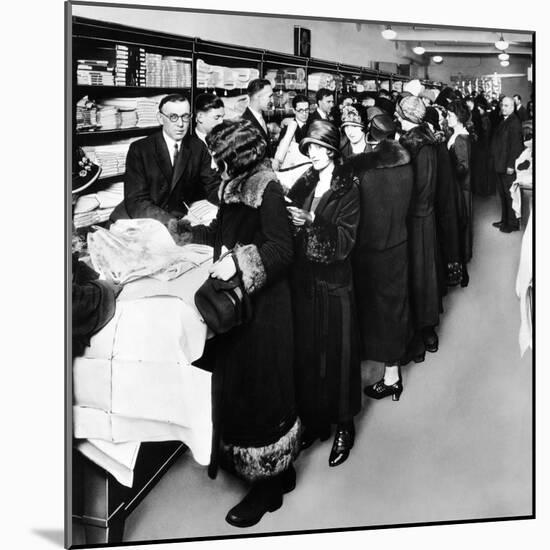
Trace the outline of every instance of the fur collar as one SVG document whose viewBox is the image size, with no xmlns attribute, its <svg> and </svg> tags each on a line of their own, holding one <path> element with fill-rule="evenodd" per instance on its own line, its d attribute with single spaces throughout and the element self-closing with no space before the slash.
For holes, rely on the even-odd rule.
<svg viewBox="0 0 550 550">
<path fill-rule="evenodd" d="M 363 153 L 349 158 L 347 162 L 355 174 L 368 170 L 398 167 L 410 163 L 410 153 L 401 145 L 395 141 L 386 139 L 379 142 L 375 149 L 371 152 L 367 153 Z"/>
<path fill-rule="evenodd" d="M 336 164 L 333 172 L 330 186 L 330 190 L 337 196 L 343 195 L 355 185 L 359 185 L 359 180 L 354 174 L 348 163 L 343 164 Z M 319 181 L 319 173 L 311 167 L 297 180 L 288 193 L 288 196 L 297 204 L 302 205 L 313 190 Z"/>
<path fill-rule="evenodd" d="M 421 148 L 427 145 L 435 145 L 436 141 L 435 137 L 427 125 L 428 124 L 420 124 L 409 131 L 400 138 L 400 142 L 409 152 L 414 159 L 418 154 Z"/>
<path fill-rule="evenodd" d="M 268 160 L 264 160 L 247 173 L 238 176 L 226 183 L 223 191 L 225 203 L 241 203 L 245 205 L 256 209 L 260 207 L 263 199 L 263 195 L 268 184 L 273 181 L 278 182 L 277 177 Z"/>
</svg>

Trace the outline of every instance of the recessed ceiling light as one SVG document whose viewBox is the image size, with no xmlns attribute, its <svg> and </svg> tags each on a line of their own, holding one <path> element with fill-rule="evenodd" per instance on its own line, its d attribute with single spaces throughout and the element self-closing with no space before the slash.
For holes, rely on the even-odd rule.
<svg viewBox="0 0 550 550">
<path fill-rule="evenodd" d="M 498 59 L 502 61 L 506 61 L 509 60 L 510 55 L 505 52 L 498 54 Z"/>
<path fill-rule="evenodd" d="M 435 63 L 441 63 L 443 60 L 442 56 L 438 55 L 436 55 L 432 57 L 432 61 Z"/>
<path fill-rule="evenodd" d="M 381 33 L 384 39 L 390 40 L 394 39 L 397 35 L 396 31 L 393 30 L 389 24 Z"/>
<path fill-rule="evenodd" d="M 494 43 L 495 47 L 500 50 L 505 50 L 509 47 L 509 43 L 508 42 L 504 40 L 502 33 L 501 32 L 500 39 Z"/>
<path fill-rule="evenodd" d="M 419 42 L 417 46 L 413 48 L 413 52 L 418 55 L 423 55 L 425 52 L 425 48 L 421 46 L 421 45 Z"/>
</svg>

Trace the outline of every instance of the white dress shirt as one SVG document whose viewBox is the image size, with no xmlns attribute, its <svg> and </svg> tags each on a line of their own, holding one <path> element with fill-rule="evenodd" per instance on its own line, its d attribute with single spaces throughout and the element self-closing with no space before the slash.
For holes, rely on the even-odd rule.
<svg viewBox="0 0 550 550">
<path fill-rule="evenodd" d="M 178 147 L 178 152 L 181 151 L 181 146 L 182 140 L 181 140 L 177 142 L 170 137 L 163 130 L 163 137 L 168 148 L 168 150 L 172 166 L 174 166 L 174 145 L 177 143 Z"/>
</svg>

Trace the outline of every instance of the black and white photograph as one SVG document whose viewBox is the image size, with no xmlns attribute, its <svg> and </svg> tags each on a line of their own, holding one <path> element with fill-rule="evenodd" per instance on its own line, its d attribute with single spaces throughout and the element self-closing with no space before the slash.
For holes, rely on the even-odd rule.
<svg viewBox="0 0 550 550">
<path fill-rule="evenodd" d="M 142 542 L 533 517 L 532 346 L 533 295 L 532 244 L 534 81 L 533 31 L 314 19 L 72 3 L 67 3 L 67 69 L 70 133 L 71 373 L 69 472 L 69 546 Z"/>
<path fill-rule="evenodd" d="M 535 93 L 542 77 L 540 24 L 515 17 L 466 16 L 471 5 L 421 6 L 342 7 L 205 3 L 151 0 L 140 2 L 59 1 L 52 18 L 64 22 L 58 55 L 36 40 L 31 65 L 51 64 L 63 52 L 62 76 L 49 138 L 47 124 L 39 134 L 52 159 L 64 181 L 51 194 L 59 215 L 26 213 L 31 232 L 24 276 L 51 316 L 19 350 L 39 355 L 37 370 L 52 370 L 52 405 L 62 416 L 42 430 L 38 402 L 30 395 L 18 403 L 32 408 L 32 429 L 20 429 L 34 450 L 20 452 L 28 466 L 15 501 L 41 511 L 32 531 L 46 547 L 82 548 L 145 545 L 162 548 L 213 548 L 347 546 L 475 547 L 533 541 L 540 524 L 540 415 L 535 411 L 544 395 L 544 359 L 536 359 L 536 267 L 542 259 L 535 254 L 536 203 L 544 213 L 544 200 L 534 191 L 545 153 L 536 137 L 545 131 Z M 13 94 L 12 110 L 28 128 L 54 113 L 53 103 L 39 94 L 50 85 L 36 74 L 33 92 L 20 105 Z M 29 153 L 19 167 L 51 186 L 43 161 L 33 160 L 33 140 L 13 139 Z M 40 276 L 55 264 L 64 265 L 53 286 L 63 287 L 64 308 L 47 309 L 51 284 Z M 48 486 L 48 456 L 56 451 L 57 493 Z M 45 484 L 35 500 L 30 471 L 38 468 Z M 29 384 L 47 394 L 43 373 Z M 45 527 L 56 506 L 59 527 Z M 55 357 L 40 342 L 56 340 Z"/>
</svg>

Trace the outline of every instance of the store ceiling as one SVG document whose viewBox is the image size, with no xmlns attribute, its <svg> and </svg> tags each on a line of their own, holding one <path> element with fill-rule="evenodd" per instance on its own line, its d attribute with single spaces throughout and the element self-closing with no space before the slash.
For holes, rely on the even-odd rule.
<svg viewBox="0 0 550 550">
<path fill-rule="evenodd" d="M 480 30 L 450 29 L 409 27 L 401 27 L 397 25 L 392 25 L 393 30 L 397 31 L 397 37 L 392 41 L 397 42 L 412 48 L 420 43 L 425 49 L 427 55 L 439 54 L 452 55 L 494 55 L 499 53 L 494 44 L 500 37 L 500 32 Z M 506 51 L 510 54 L 531 56 L 533 34 L 529 32 L 522 33 L 502 31 L 503 38 L 510 44 Z"/>
</svg>

